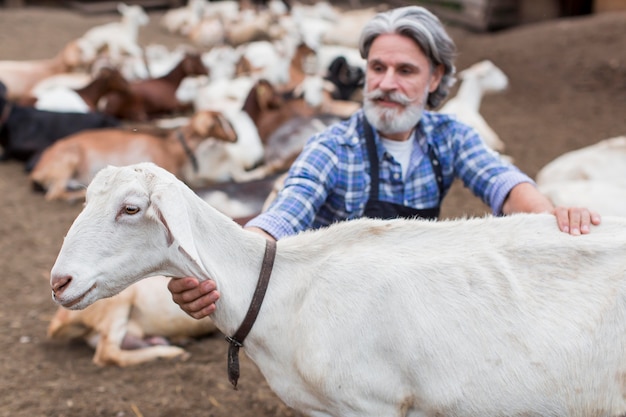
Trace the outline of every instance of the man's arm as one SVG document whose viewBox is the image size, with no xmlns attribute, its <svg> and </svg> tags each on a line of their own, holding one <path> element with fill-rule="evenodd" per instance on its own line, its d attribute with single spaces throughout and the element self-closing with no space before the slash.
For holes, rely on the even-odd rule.
<svg viewBox="0 0 626 417">
<path fill-rule="evenodd" d="M 511 190 L 504 203 L 502 210 L 503 214 L 510 214 L 522 212 L 533 213 L 538 213 L 543 212 L 555 214 L 558 226 L 561 231 L 575 235 L 586 234 L 590 232 L 590 226 L 600 224 L 601 218 L 599 214 L 586 208 L 566 207 L 554 207 L 547 197 L 542 194 L 532 183 L 520 183 Z"/>
</svg>

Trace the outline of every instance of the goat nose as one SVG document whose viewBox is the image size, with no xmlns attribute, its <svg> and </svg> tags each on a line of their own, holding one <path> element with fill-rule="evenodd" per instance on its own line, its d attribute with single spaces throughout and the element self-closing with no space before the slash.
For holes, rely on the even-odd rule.
<svg viewBox="0 0 626 417">
<path fill-rule="evenodd" d="M 69 285 L 72 280 L 72 277 L 68 275 L 62 276 L 53 276 L 51 279 L 51 285 L 54 296 L 60 296 L 63 292 Z"/>
</svg>

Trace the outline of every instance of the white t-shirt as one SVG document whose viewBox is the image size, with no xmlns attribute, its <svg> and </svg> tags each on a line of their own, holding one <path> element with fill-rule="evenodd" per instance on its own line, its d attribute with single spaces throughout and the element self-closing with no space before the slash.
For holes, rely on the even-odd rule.
<svg viewBox="0 0 626 417">
<path fill-rule="evenodd" d="M 406 179 L 412 150 L 415 139 L 415 135 L 411 134 L 408 140 L 404 141 L 398 141 L 387 139 L 381 136 L 382 143 L 384 147 L 402 167 L 402 175 L 403 179 Z"/>
</svg>

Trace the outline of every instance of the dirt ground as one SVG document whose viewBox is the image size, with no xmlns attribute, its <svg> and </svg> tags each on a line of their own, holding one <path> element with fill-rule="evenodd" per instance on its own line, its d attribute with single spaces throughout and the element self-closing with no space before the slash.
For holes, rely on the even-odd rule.
<svg viewBox="0 0 626 417">
<path fill-rule="evenodd" d="M 199 340 L 188 347 L 192 355 L 187 362 L 157 362 L 126 369 L 97 367 L 91 363 L 92 350 L 81 344 L 70 345 L 48 341 L 45 336 L 47 324 L 56 307 L 51 300 L 47 278 L 65 233 L 80 208 L 62 203 L 49 203 L 31 190 L 20 162 L 0 163 L 0 268 L 3 286 L 0 296 L 0 417 L 142 417 L 198 416 L 283 417 L 300 415 L 281 403 L 271 391 L 254 365 L 243 355 L 239 391 L 232 390 L 226 376 L 226 343 L 220 335 Z M 545 164 L 560 154 L 610 137 L 626 134 L 626 13 L 608 13 L 533 24 L 488 34 L 478 34 L 451 26 L 450 31 L 459 48 L 458 68 L 462 69 L 482 59 L 491 59 L 509 76 L 511 85 L 507 92 L 484 98 L 481 113 L 507 145 L 506 153 L 513 157 L 520 168 L 533 176 Z M 116 15 L 82 15 L 71 10 L 28 7 L 21 10 L 0 9 L 0 59 L 29 59 L 51 57 L 68 41 L 79 36 L 92 25 L 118 19 Z M 455 186 L 444 204 L 443 217 L 478 215 L 486 212 L 485 206 L 460 186 Z M 167 34 L 158 27 L 159 12 L 152 12 L 150 26 L 141 31 L 141 43 L 157 42 L 173 46 L 183 40 Z"/>
</svg>

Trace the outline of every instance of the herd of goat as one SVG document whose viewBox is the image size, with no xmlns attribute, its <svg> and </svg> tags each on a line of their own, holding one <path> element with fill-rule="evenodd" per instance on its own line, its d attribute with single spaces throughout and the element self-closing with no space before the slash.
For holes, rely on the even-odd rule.
<svg viewBox="0 0 626 417">
<path fill-rule="evenodd" d="M 260 211 L 310 136 L 360 109 L 365 66 L 356 46 L 360 26 L 376 12 L 377 8 L 342 11 L 321 0 L 312 6 L 271 0 L 262 9 L 243 2 L 190 0 L 187 6 L 165 12 L 160 23 L 163 29 L 186 40 L 179 48 L 169 49 L 159 44 L 139 45 L 138 33 L 150 20 L 141 6 L 118 4 L 121 20 L 92 28 L 49 59 L 22 61 L 0 61 L 0 144 L 3 158 L 23 161 L 34 188 L 43 191 L 47 200 L 83 201 L 88 185 L 104 167 L 153 162 L 193 189 L 197 196 L 240 224 Z M 193 320 L 173 304 L 162 275 L 132 285 L 114 297 L 102 300 L 80 311 L 70 311 L 60 307 L 51 322 L 47 333 L 55 340 L 83 339 L 95 348 L 94 364 L 128 366 L 160 358 L 187 357 L 187 352 L 170 341 L 217 332 L 213 319 Z M 626 171 L 616 175 L 616 169 L 626 167 L 626 137 L 615 137 L 559 157 L 540 171 L 536 178 L 539 188 L 557 204 L 584 205 L 608 215 L 626 215 Z M 490 61 L 481 61 L 459 73 L 459 91 L 439 109 L 475 127 L 494 152 L 503 153 L 505 144 L 479 113 L 482 96 L 507 89 L 508 77 Z"/>
</svg>

